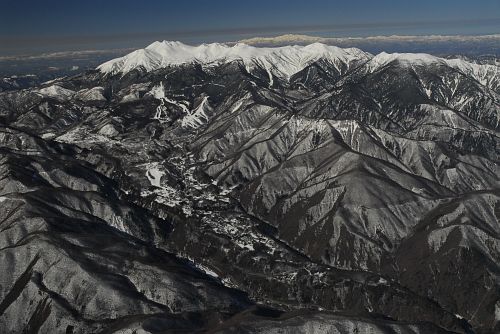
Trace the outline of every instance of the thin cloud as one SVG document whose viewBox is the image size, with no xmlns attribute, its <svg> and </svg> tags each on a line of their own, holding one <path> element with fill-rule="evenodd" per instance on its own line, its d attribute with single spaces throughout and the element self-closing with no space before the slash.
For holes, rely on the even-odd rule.
<svg viewBox="0 0 500 334">
<path fill-rule="evenodd" d="M 36 60 L 59 59 L 74 58 L 86 56 L 85 57 L 100 55 L 104 55 L 123 54 L 134 50 L 134 48 L 125 48 L 123 49 L 113 49 L 91 50 L 87 50 L 65 51 L 61 52 L 45 53 L 34 55 L 24 55 L 4 56 L 0 56 L 0 61 L 6 61 L 29 60 Z"/>
<path fill-rule="evenodd" d="M 484 35 L 406 35 L 375 36 L 359 37 L 324 37 L 295 34 L 287 34 L 285 35 L 266 37 L 256 37 L 240 40 L 237 42 L 252 45 L 259 45 L 263 44 L 270 45 L 275 45 L 297 43 L 311 43 L 318 42 L 328 44 L 332 44 L 348 42 L 428 42 L 500 42 L 500 34 Z"/>
</svg>

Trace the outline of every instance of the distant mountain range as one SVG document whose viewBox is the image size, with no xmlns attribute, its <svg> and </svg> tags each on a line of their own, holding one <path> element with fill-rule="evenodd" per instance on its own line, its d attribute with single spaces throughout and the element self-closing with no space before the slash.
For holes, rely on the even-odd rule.
<svg viewBox="0 0 500 334">
<path fill-rule="evenodd" d="M 238 42 L 258 46 L 279 46 L 296 44 L 303 45 L 317 42 L 342 47 L 356 47 L 372 53 L 387 52 L 407 52 L 430 53 L 436 55 L 447 56 L 451 55 L 482 56 L 500 56 L 500 34 L 471 36 L 472 35 L 456 35 L 446 36 L 440 35 L 418 36 L 397 36 L 345 37 L 321 37 L 304 35 L 289 34 L 273 37 L 258 37 L 245 39 Z"/>
<path fill-rule="evenodd" d="M 250 43 L 186 45 L 179 42 L 162 41 L 105 62 L 94 69 L 27 88 L 0 92 L 0 286 L 0 332 L 13 333 L 399 333 L 499 333 L 500 327 L 500 68 L 496 58 L 439 57 L 423 53 L 372 53 L 354 47 L 342 48 L 317 42 L 294 46 L 289 35 L 287 45 L 280 47 L 254 47 Z"/>
</svg>

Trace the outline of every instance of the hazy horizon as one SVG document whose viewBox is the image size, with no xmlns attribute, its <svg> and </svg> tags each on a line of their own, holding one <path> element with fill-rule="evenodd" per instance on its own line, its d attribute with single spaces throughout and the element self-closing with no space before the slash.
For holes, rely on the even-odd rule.
<svg viewBox="0 0 500 334">
<path fill-rule="evenodd" d="M 144 47 L 156 41 L 179 41 L 188 45 L 197 45 L 205 43 L 215 43 L 232 44 L 242 42 L 248 44 L 250 41 L 279 39 L 284 36 L 295 36 L 300 37 L 305 36 L 311 38 L 310 43 L 317 41 L 322 43 L 331 44 L 326 41 L 345 40 L 365 41 L 376 39 L 389 39 L 393 38 L 398 40 L 413 39 L 420 39 L 421 41 L 430 40 L 434 38 L 441 38 L 444 40 L 455 40 L 456 38 L 473 39 L 487 37 L 495 38 L 500 40 L 500 33 L 488 34 L 471 34 L 441 35 L 437 34 L 427 35 L 406 35 L 390 34 L 384 35 L 380 34 L 376 35 L 359 36 L 353 35 L 337 36 L 333 36 L 325 34 L 302 34 L 290 32 L 291 33 L 275 34 L 249 35 L 244 38 L 238 39 L 216 40 L 218 39 L 200 39 L 188 40 L 181 38 L 162 38 L 162 35 L 143 41 L 132 43 L 126 47 L 113 47 L 113 43 L 109 47 L 95 48 L 84 48 L 82 43 L 82 48 L 72 48 L 68 47 L 50 50 L 51 49 L 20 53 L 10 53 L 4 54 L 0 53 L 0 61 L 26 59 L 64 57 L 71 55 L 86 54 L 112 53 L 130 51 Z M 259 45 L 258 41 L 249 44 Z M 291 39 L 291 43 L 298 42 Z M 299 43 L 306 42 L 299 39 Z"/>
<path fill-rule="evenodd" d="M 271 2 L 258 0 L 248 4 L 228 1 L 183 3 L 168 1 L 151 1 L 139 3 L 127 0 L 118 2 L 110 1 L 102 2 L 95 0 L 80 2 L 51 0 L 42 2 L 24 1 L 10 2 L 0 14 L 0 56 L 80 50 L 95 50 L 137 48 L 156 40 L 176 40 L 193 44 L 205 42 L 228 42 L 258 36 L 270 36 L 290 33 L 314 35 L 321 37 L 360 37 L 386 35 L 484 35 L 500 33 L 500 2 L 492 0 L 476 1 L 460 0 L 456 1 L 446 0 L 437 3 L 427 0 L 417 2 L 404 2 L 389 0 L 373 2 L 365 0 L 338 3 L 324 0 L 313 0 L 308 2 L 279 0 Z"/>
</svg>

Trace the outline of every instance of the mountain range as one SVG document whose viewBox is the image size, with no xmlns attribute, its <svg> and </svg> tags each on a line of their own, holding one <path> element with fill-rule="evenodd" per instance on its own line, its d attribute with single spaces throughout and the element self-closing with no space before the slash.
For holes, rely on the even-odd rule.
<svg viewBox="0 0 500 334">
<path fill-rule="evenodd" d="M 0 330 L 11 333 L 497 333 L 500 329 L 500 74 L 498 62 L 482 63 L 459 57 L 443 58 L 421 53 L 377 53 L 316 43 L 303 46 L 255 47 L 244 43 L 188 45 L 163 40 L 102 64 L 95 69 L 47 82 L 31 88 L 0 93 L 0 265 Z"/>
</svg>

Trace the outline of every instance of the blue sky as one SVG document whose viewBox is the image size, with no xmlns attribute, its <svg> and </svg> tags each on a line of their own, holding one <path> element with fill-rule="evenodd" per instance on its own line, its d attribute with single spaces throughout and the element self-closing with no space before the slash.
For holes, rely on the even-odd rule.
<svg viewBox="0 0 500 334">
<path fill-rule="evenodd" d="M 315 0 L 302 1 L 290 0 L 253 0 L 241 1 L 215 0 L 209 1 L 131 0 L 81 0 L 1 0 L 0 21 L 0 54 L 28 53 L 82 49 L 137 47 L 158 39 L 173 39 L 191 43 L 234 40 L 256 36 L 275 35 L 285 33 L 302 33 L 325 36 L 367 36 L 371 35 L 480 34 L 500 33 L 500 0 L 359 0 L 337 1 Z"/>
</svg>

